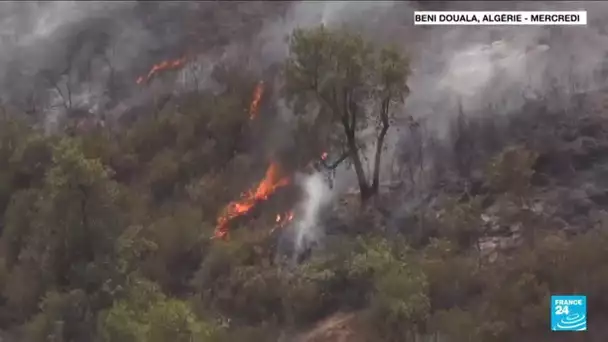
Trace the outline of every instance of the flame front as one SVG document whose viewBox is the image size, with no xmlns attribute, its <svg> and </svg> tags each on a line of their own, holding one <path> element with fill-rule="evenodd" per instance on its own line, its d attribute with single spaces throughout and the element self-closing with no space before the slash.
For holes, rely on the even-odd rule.
<svg viewBox="0 0 608 342">
<path fill-rule="evenodd" d="M 250 117 L 251 120 L 255 119 L 258 115 L 259 109 L 259 104 L 264 92 L 264 82 L 260 80 L 256 86 L 253 93 L 253 97 L 251 102 L 249 111 Z"/>
<path fill-rule="evenodd" d="M 166 60 L 154 65 L 150 70 L 146 76 L 140 76 L 136 81 L 137 84 L 142 84 L 142 83 L 150 81 L 153 76 L 161 71 L 177 69 L 182 67 L 186 62 L 186 57 L 178 59 L 172 60 Z"/>
<path fill-rule="evenodd" d="M 275 163 L 271 163 L 266 173 L 264 178 L 255 189 L 242 194 L 241 200 L 230 202 L 225 208 L 222 215 L 218 218 L 216 227 L 215 238 L 226 238 L 228 234 L 228 224 L 231 220 L 248 212 L 255 206 L 257 202 L 265 200 L 279 188 L 288 184 L 289 183 L 289 179 L 285 177 L 280 178 L 279 166 Z"/>
<path fill-rule="evenodd" d="M 328 153 L 327 152 L 323 152 L 321 156 L 322 161 L 323 160 L 326 160 L 328 156 Z"/>
</svg>

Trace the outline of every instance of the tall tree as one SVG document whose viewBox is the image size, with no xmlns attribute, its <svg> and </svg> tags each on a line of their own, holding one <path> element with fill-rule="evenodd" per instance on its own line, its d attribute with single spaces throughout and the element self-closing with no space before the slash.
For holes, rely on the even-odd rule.
<svg viewBox="0 0 608 342">
<path fill-rule="evenodd" d="M 330 30 L 322 26 L 308 30 L 296 29 L 291 36 L 289 46 L 290 54 L 285 66 L 286 88 L 287 95 L 297 112 L 302 112 L 311 103 L 315 103 L 320 109 L 316 119 L 331 127 L 330 133 L 338 136 L 336 147 L 343 151 L 343 155 L 332 165 L 324 165 L 329 168 L 335 168 L 346 159 L 354 167 L 357 177 L 363 203 L 378 192 L 382 153 L 386 136 L 391 124 L 391 118 L 399 104 L 403 104 L 409 91 L 406 83 L 410 72 L 408 60 L 393 48 L 377 48 L 364 40 L 362 36 L 343 30 Z M 371 181 L 364 168 L 360 151 L 368 142 L 361 133 L 371 125 L 375 124 L 376 131 L 375 150 Z"/>
<path fill-rule="evenodd" d="M 79 144 L 69 138 L 63 138 L 53 147 L 52 164 L 46 173 L 41 189 L 29 189 L 16 194 L 6 211 L 6 229 L 2 237 L 4 243 L 14 241 L 17 236 L 21 242 L 20 249 L 12 253 L 18 255 L 15 268 L 27 268 L 41 277 L 35 281 L 45 285 L 51 284 L 60 290 L 78 288 L 89 290 L 97 288 L 106 279 L 92 271 L 100 267 L 113 251 L 114 241 L 122 229 L 118 185 L 110 179 L 110 172 L 96 159 L 89 159 L 84 156 Z"/>
</svg>

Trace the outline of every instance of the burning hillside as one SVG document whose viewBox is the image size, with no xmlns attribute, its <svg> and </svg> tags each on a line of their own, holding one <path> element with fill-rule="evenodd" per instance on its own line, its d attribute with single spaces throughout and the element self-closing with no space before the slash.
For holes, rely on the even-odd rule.
<svg viewBox="0 0 608 342">
<path fill-rule="evenodd" d="M 427 8 L 468 10 L 477 4 L 405 2 L 134 2 L 6 2 L 0 5 L 0 95 L 0 341 L 44 342 L 51 338 L 67 342 L 121 340 L 299 341 L 304 342 L 435 340 L 466 341 L 550 341 L 564 337 L 547 333 L 547 298 L 556 293 L 588 295 L 590 315 L 599 321 L 608 314 L 608 268 L 608 120 L 605 109 L 608 42 L 599 5 L 576 4 L 589 12 L 588 27 L 421 27 L 413 25 L 414 11 Z M 508 9 L 573 6 L 530 3 L 509 5 L 505 2 L 485 6 Z M 585 341 L 605 341 L 604 326 L 590 324 Z M 589 93 L 603 107 L 597 111 L 585 108 Z"/>
</svg>

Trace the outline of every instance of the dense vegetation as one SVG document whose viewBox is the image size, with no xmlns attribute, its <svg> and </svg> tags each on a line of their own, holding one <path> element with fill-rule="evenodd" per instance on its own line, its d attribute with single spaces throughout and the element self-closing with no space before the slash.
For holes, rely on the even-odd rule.
<svg viewBox="0 0 608 342">
<path fill-rule="evenodd" d="M 164 106 L 122 124 L 75 125 L 73 119 L 66 121 L 62 130 L 45 133 L 24 114 L 1 112 L 0 127 L 0 327 L 18 341 L 276 341 L 281 336 L 290 342 L 317 322 L 338 312 L 355 312 L 352 341 L 545 341 L 562 340 L 591 341 L 602 337 L 601 319 L 608 308 L 608 219 L 598 198 L 594 207 L 561 220 L 537 208 L 539 195 L 555 188 L 569 186 L 564 179 L 588 178 L 589 170 L 601 170 L 606 149 L 602 149 L 605 122 L 601 117 L 572 119 L 567 115 L 552 116 L 544 127 L 526 126 L 537 112 L 525 112 L 526 122 L 509 119 L 516 129 L 505 131 L 506 138 L 491 145 L 478 134 L 489 129 L 482 121 L 455 119 L 455 138 L 436 148 L 454 155 L 436 177 L 439 190 L 428 189 L 436 201 L 410 213 L 404 226 L 393 230 L 373 219 L 391 195 L 376 194 L 378 201 L 365 201 L 366 210 L 343 209 L 356 225 L 327 237 L 323 250 L 316 250 L 295 266 L 276 258 L 276 234 L 269 233 L 276 211 L 267 210 L 237 222 L 228 241 L 211 240 L 220 210 L 260 178 L 270 161 L 256 145 L 268 132 L 247 114 L 252 89 L 258 81 L 235 71 L 216 74 L 226 87 L 221 95 L 202 92 L 180 95 Z M 332 35 L 322 30 L 294 33 L 293 55 L 319 61 L 337 52 L 336 70 L 325 69 L 324 75 L 339 75 L 325 81 L 327 92 L 312 93 L 322 98 L 333 90 L 358 93 L 365 86 L 362 72 L 391 71 L 383 80 L 394 83 L 381 90 L 377 83 L 369 88 L 386 110 L 394 95 L 398 103 L 407 90 L 396 85 L 408 77 L 399 55 L 386 49 L 377 69 L 368 58 L 372 53 L 360 37 Z M 356 155 L 355 124 L 339 120 L 357 106 L 354 99 L 349 110 L 336 101 L 327 108 L 330 119 L 298 124 L 291 151 L 277 151 L 295 169 L 319 157 L 321 145 Z M 589 333 L 574 335 L 549 334 L 549 295 L 557 293 L 579 293 L 588 295 Z M 305 79 L 297 63 L 289 65 L 293 85 L 302 87 Z M 555 141 L 544 135 L 541 144 L 528 139 L 537 129 L 554 132 Z M 362 192 L 379 186 L 365 183 L 371 175 L 359 175 Z M 343 124 L 346 140 L 335 137 L 333 127 Z M 267 102 L 263 115 L 270 120 L 277 111 Z M 568 150 L 558 145 L 567 132 Z M 303 96 L 302 88 L 288 89 Z M 495 232 L 507 226 L 508 234 Z"/>
</svg>

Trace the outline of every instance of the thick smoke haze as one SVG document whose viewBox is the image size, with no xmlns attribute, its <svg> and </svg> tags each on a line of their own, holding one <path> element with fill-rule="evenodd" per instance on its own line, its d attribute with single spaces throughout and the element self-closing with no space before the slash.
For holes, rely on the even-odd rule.
<svg viewBox="0 0 608 342">
<path fill-rule="evenodd" d="M 562 95 L 554 99 L 567 100 L 569 94 L 596 90 L 605 86 L 606 57 L 608 50 L 608 37 L 604 18 L 608 5 L 598 2 L 472 2 L 435 3 L 434 9 L 471 10 L 588 10 L 589 25 L 585 27 L 506 27 L 414 27 L 412 23 L 413 11 L 421 6 L 415 3 L 399 2 L 342 2 L 338 4 L 331 2 L 314 6 L 309 3 L 295 5 L 292 13 L 301 13 L 302 23 L 309 24 L 310 12 L 321 11 L 319 22 L 334 25 L 346 23 L 357 28 L 377 42 L 395 44 L 411 57 L 413 73 L 409 83 L 411 90 L 404 113 L 429 120 L 439 132 L 445 132 L 446 116 L 457 114 L 457 104 L 461 103 L 466 113 L 482 111 L 492 106 L 494 115 L 516 111 L 527 98 L 542 97 L 552 93 Z"/>
<path fill-rule="evenodd" d="M 608 51 L 608 38 L 604 16 L 608 9 L 608 5 L 598 2 L 443 2 L 428 3 L 380 1 L 376 2 L 343 1 L 339 2 L 300 2 L 293 5 L 283 21 L 273 21 L 265 26 L 259 36 L 263 43 L 263 58 L 267 60 L 280 60 L 286 56 L 287 48 L 285 41 L 280 39 L 297 27 L 311 27 L 322 23 L 330 26 L 349 25 L 379 44 L 396 44 L 411 58 L 412 75 L 409 81 L 411 92 L 403 109 L 396 116 L 398 122 L 410 115 L 424 122 L 427 129 L 440 137 L 445 137 L 452 119 L 459 114 L 460 107 L 467 115 L 501 115 L 515 112 L 531 99 L 545 99 L 548 105 L 558 109 L 567 107 L 573 94 L 592 92 L 606 87 L 606 59 Z M 483 27 L 415 27 L 411 24 L 415 9 L 451 10 L 587 10 L 589 26 L 583 27 L 540 27 L 536 26 L 516 27 L 511 26 Z M 403 133 L 391 127 L 388 138 L 388 153 L 393 152 L 397 142 L 403 138 Z M 355 182 L 352 173 L 340 172 L 337 187 L 349 187 Z M 371 161 L 372 146 L 368 156 Z"/>
<path fill-rule="evenodd" d="M 568 91 L 583 91 L 604 85 L 601 76 L 608 45 L 603 14 L 607 6 L 599 2 L 526 2 L 473 2 L 435 3 L 435 8 L 480 10 L 517 9 L 588 9 L 590 24 L 586 27 L 413 27 L 412 22 L 413 11 L 421 6 L 415 2 L 369 1 L 329 1 L 325 2 L 293 2 L 283 16 L 270 11 L 246 48 L 256 47 L 254 53 L 261 64 L 266 65 L 282 61 L 287 52 L 286 36 L 296 27 L 311 27 L 323 23 L 330 26 L 348 24 L 359 29 L 375 41 L 395 44 L 402 47 L 412 59 L 413 74 L 410 83 L 412 93 L 408 101 L 410 112 L 421 115 L 440 115 L 440 111 L 449 111 L 455 98 L 461 100 L 466 109 L 474 110 L 485 106 L 490 102 L 511 102 L 515 106 L 522 93 L 537 95 L 556 85 Z M 202 11 L 200 3 L 158 4 L 145 6 L 135 2 L 7 2 L 0 4 L 0 76 L 13 92 L 28 87 L 28 78 L 43 70 L 60 69 L 67 55 L 77 54 L 81 65 L 92 59 L 99 64 L 97 74 L 103 74 L 110 66 L 102 66 L 102 60 L 107 59 L 115 73 L 125 73 L 132 77 L 142 73 L 159 58 L 167 57 L 188 34 L 183 16 L 194 9 Z M 231 53 L 243 53 L 240 41 L 226 43 L 219 53 L 215 51 L 195 52 L 225 58 Z M 215 23 L 219 30 L 232 30 L 244 24 L 241 19 L 246 13 L 226 23 Z M 101 75 L 89 81 L 81 74 L 77 82 L 103 82 Z M 255 8 L 272 7 L 271 3 L 257 3 Z M 77 42 L 77 36 L 86 35 L 85 42 Z M 83 105 L 91 105 L 81 93 Z M 173 51 L 174 57 L 185 51 Z M 207 59 L 206 64 L 215 62 Z"/>
<path fill-rule="evenodd" d="M 391 43 L 402 49 L 411 59 L 412 75 L 409 81 L 411 92 L 405 107 L 396 114 L 398 122 L 410 115 L 424 121 L 427 128 L 444 137 L 451 118 L 457 114 L 460 104 L 466 114 L 499 115 L 516 111 L 530 98 L 546 98 L 553 107 L 567 106 L 570 95 L 604 88 L 606 84 L 606 60 L 608 49 L 607 13 L 608 5 L 601 2 L 478 2 L 331 1 L 323 2 L 284 2 L 7 2 L 0 2 L 0 91 L 3 104 L 27 111 L 43 112 L 50 121 L 69 107 L 117 116 L 160 95 L 193 87 L 211 86 L 210 71 L 219 62 L 247 57 L 247 67 L 257 72 L 283 61 L 287 54 L 287 37 L 295 27 L 307 28 L 322 24 L 330 26 L 348 25 L 378 44 Z M 413 11 L 419 10 L 588 10 L 587 27 L 499 27 L 416 27 L 412 25 Z M 159 60 L 186 56 L 190 65 L 172 77 L 164 77 L 143 88 L 133 82 Z M 389 154 L 404 133 L 392 127 L 388 137 Z M 190 74 L 198 74 L 194 85 Z M 345 176 L 344 187 L 352 183 Z"/>
<path fill-rule="evenodd" d="M 411 80 L 412 94 L 408 100 L 410 113 L 423 117 L 429 117 L 440 127 L 444 116 L 455 114 L 455 103 L 461 102 L 465 112 L 485 111 L 492 105 L 492 114 L 510 113 L 517 110 L 527 98 L 537 98 L 560 94 L 551 100 L 567 100 L 569 94 L 590 91 L 606 86 L 603 76 L 608 45 L 604 22 L 597 22 L 608 7 L 600 3 L 564 3 L 490 3 L 482 5 L 481 3 L 461 4 L 458 9 L 501 9 L 542 10 L 555 9 L 570 10 L 587 9 L 590 25 L 586 27 L 445 27 L 429 29 L 413 54 L 413 76 Z"/>
<path fill-rule="evenodd" d="M 75 102 L 83 101 L 82 106 L 94 105 L 86 96 L 95 94 L 89 89 L 103 87 L 106 80 L 93 77 L 107 70 L 108 65 L 96 66 L 87 80 L 82 69 L 86 64 L 100 61 L 102 54 L 116 71 L 126 71 L 135 63 L 142 46 L 147 41 L 152 41 L 152 36 L 146 36 L 146 32 L 135 24 L 123 25 L 118 19 L 125 16 L 119 14 L 131 10 L 132 4 L 123 2 L 89 3 L 63 2 L 33 3 L 22 3 L 2 2 L 0 6 L 2 17 L 0 24 L 1 41 L 0 46 L 0 73 L 3 83 L 2 94 L 5 101 L 24 105 L 23 101 L 30 96 L 37 96 L 37 102 L 51 106 L 56 105 L 60 95 L 51 90 L 55 85 L 51 79 L 58 78 L 68 68 L 67 64 L 70 58 L 74 68 L 70 86 L 82 90 L 75 94 Z M 111 55 L 113 49 L 120 51 L 120 55 Z M 65 93 L 67 89 L 60 89 Z M 93 82 L 98 84 L 87 84 Z"/>
</svg>

